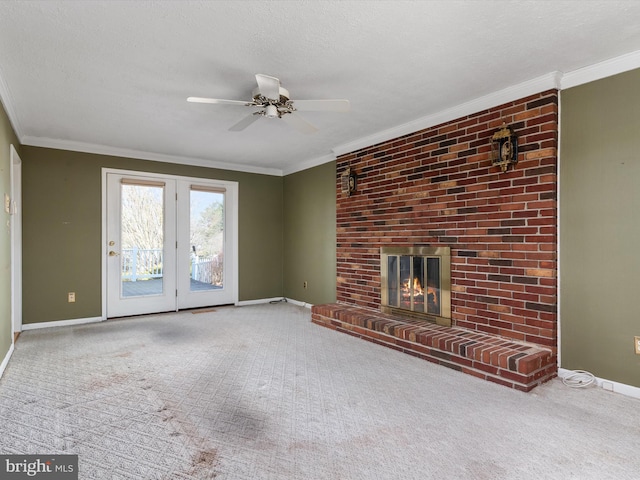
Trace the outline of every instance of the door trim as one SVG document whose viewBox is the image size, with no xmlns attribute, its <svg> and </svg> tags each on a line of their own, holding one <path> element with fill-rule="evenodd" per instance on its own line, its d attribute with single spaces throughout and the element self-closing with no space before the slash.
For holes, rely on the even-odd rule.
<svg viewBox="0 0 640 480">
<path fill-rule="evenodd" d="M 10 201 L 10 224 L 11 232 L 10 239 L 11 261 L 11 313 L 12 335 L 12 344 L 14 341 L 16 332 L 22 332 L 22 190 L 21 186 L 22 182 L 22 165 L 21 160 L 13 144 L 10 144 L 10 190 L 11 194 Z"/>
<path fill-rule="evenodd" d="M 228 240 L 232 249 L 232 253 L 229 265 L 234 274 L 229 286 L 233 305 L 238 305 L 239 289 L 239 278 L 238 269 L 239 265 L 238 240 L 238 209 L 239 205 L 238 188 L 238 182 L 204 177 L 192 177 L 131 170 L 108 168 L 102 167 L 102 217 L 101 248 L 101 260 L 102 276 L 101 280 L 102 296 L 102 321 L 107 319 L 107 212 L 107 174 L 130 175 L 135 175 L 167 180 L 186 181 L 196 183 L 204 181 L 212 181 L 225 186 L 231 194 L 230 198 L 235 202 L 235 206 L 232 210 L 232 216 L 228 230 Z"/>
</svg>

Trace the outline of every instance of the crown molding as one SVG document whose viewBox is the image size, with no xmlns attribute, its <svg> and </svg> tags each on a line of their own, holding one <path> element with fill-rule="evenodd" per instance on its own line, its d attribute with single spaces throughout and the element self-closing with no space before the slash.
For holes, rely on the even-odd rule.
<svg viewBox="0 0 640 480">
<path fill-rule="evenodd" d="M 20 140 L 23 145 L 58 149 L 79 152 L 120 157 L 163 162 L 227 170 L 276 176 L 283 176 L 282 170 L 274 168 L 268 168 L 219 162 L 193 157 L 189 157 L 175 156 L 122 148 L 79 142 L 41 137 L 25 136 Z"/>
<path fill-rule="evenodd" d="M 331 154 L 302 161 L 298 164 L 279 169 L 227 163 L 191 157 L 174 156 L 108 146 L 25 135 L 21 125 L 8 86 L 0 69 L 0 99 L 18 139 L 24 145 L 61 149 L 73 151 L 197 166 L 242 172 L 281 176 L 294 173 L 332 161 L 338 156 L 348 153 L 444 123 L 549 89 L 567 89 L 635 69 L 640 68 L 640 51 L 635 51 L 602 62 L 565 73 L 553 72 L 481 97 L 459 105 L 368 136 L 335 146 Z"/>
<path fill-rule="evenodd" d="M 566 73 L 562 77 L 561 85 L 562 89 L 566 89 L 595 81 L 621 73 L 640 68 L 640 51 L 636 51 L 620 56 L 592 65 Z"/>
<path fill-rule="evenodd" d="M 528 81 L 515 85 L 456 106 L 412 121 L 387 130 L 334 147 L 333 152 L 338 156 L 377 144 L 444 123 L 494 107 L 515 100 L 550 89 L 560 89 L 561 72 L 553 72 Z"/>
<path fill-rule="evenodd" d="M 554 89 L 562 90 L 640 68 L 640 51 L 635 51 L 595 64 L 565 73 L 555 71 L 522 83 L 487 95 L 471 101 L 384 131 L 343 144 L 334 147 L 333 152 L 338 156 L 364 148 L 443 123 L 515 100 L 549 89 Z"/>
<path fill-rule="evenodd" d="M 0 68 L 0 101 L 2 104 L 14 131 L 21 144 L 22 142 L 23 131 L 19 122 L 17 113 L 14 108 L 11 94 L 7 84 L 4 80 L 4 76 Z"/>
<path fill-rule="evenodd" d="M 299 163 L 283 168 L 283 176 L 289 175 L 295 173 L 328 163 L 336 160 L 336 156 L 333 154 L 329 154 L 311 159 L 305 160 Z"/>
</svg>

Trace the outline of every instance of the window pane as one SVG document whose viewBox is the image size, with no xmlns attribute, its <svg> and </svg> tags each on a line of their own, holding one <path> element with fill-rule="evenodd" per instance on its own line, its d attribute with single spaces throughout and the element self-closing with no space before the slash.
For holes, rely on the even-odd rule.
<svg viewBox="0 0 640 480">
<path fill-rule="evenodd" d="M 194 189 L 190 190 L 190 237 L 191 249 L 190 288 L 192 292 L 223 288 L 224 283 L 224 203 L 225 197 L 223 192 L 208 191 Z"/>
<path fill-rule="evenodd" d="M 128 184 L 122 183 L 121 189 L 121 293 L 123 297 L 158 295 L 163 293 L 163 273 L 164 209 L 163 200 L 164 186 L 156 186 Z"/>
</svg>

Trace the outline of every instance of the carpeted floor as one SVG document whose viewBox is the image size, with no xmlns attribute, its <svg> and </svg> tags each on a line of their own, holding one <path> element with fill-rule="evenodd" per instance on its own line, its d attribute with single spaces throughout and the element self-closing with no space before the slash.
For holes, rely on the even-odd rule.
<svg viewBox="0 0 640 480">
<path fill-rule="evenodd" d="M 556 379 L 526 394 L 480 380 L 310 323 L 310 310 L 286 304 L 239 307 L 224 307 L 196 314 L 189 312 L 114 320 L 97 324 L 26 331 L 20 336 L 12 359 L 0 383 L 0 453 L 79 454 L 80 479 L 224 479 L 243 480 L 502 479 L 640 479 L 640 401 L 594 388 L 573 391 Z"/>
</svg>

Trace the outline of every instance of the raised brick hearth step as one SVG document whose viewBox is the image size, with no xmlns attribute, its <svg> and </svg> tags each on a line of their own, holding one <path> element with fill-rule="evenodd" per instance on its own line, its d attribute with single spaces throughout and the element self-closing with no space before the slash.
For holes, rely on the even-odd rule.
<svg viewBox="0 0 640 480">
<path fill-rule="evenodd" d="M 412 318 L 386 314 L 360 307 L 340 304 L 330 304 L 316 305 L 312 307 L 312 322 L 345 333 L 422 358 L 435 363 L 487 380 L 523 391 L 530 391 L 536 386 L 549 380 L 557 375 L 557 361 L 552 351 L 536 345 L 521 343 L 502 337 L 454 327 L 446 327 L 428 323 Z"/>
</svg>

